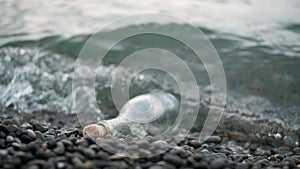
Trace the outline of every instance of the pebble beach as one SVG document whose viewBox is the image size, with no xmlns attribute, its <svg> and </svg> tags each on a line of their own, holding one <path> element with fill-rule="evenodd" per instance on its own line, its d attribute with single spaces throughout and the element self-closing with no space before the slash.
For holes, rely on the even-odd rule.
<svg viewBox="0 0 300 169">
<path fill-rule="evenodd" d="M 110 168 L 120 169 L 125 168 L 132 168 L 141 169 L 148 168 L 152 169 L 175 168 L 187 168 L 219 169 L 223 168 L 252 169 L 258 169 L 262 168 L 275 169 L 279 168 L 290 169 L 296 169 L 300 167 L 300 147 L 289 147 L 284 145 L 277 147 L 251 142 L 240 142 L 216 135 L 211 136 L 204 144 L 198 141 L 199 132 L 192 132 L 177 144 L 170 139 L 165 141 L 157 140 L 148 135 L 145 139 L 137 140 L 130 135 L 122 136 L 116 136 L 106 135 L 104 138 L 82 137 L 82 130 L 74 115 L 67 116 L 63 115 L 57 120 L 57 116 L 49 114 L 46 115 L 38 114 L 35 119 L 31 119 L 33 115 L 11 116 L 7 115 L 1 115 L 0 132 L 0 168 L 7 169 L 21 168 L 28 169 L 77 169 Z M 121 148 L 125 150 L 120 153 Z M 129 153 L 124 155 L 124 152 Z"/>
</svg>

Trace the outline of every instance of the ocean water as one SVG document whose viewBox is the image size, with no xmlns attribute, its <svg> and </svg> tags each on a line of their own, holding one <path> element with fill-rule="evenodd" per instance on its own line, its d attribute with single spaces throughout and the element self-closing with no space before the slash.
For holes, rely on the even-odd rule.
<svg viewBox="0 0 300 169">
<path fill-rule="evenodd" d="M 183 18 L 203 31 L 215 47 L 222 61 L 226 75 L 227 89 L 227 98 L 225 114 L 230 115 L 233 111 L 237 118 L 254 117 L 261 119 L 271 119 L 285 130 L 291 130 L 299 132 L 300 126 L 300 22 L 300 1 L 296 0 L 261 1 L 257 0 L 216 0 L 210 1 L 206 0 L 198 1 L 194 0 L 182 1 L 178 0 L 164 1 L 153 0 L 140 2 L 131 0 L 125 1 L 117 0 L 100 2 L 95 0 L 81 1 L 22 1 L 10 0 L 12 1 L 1 1 L 0 23 L 0 109 L 3 114 L 9 110 L 28 113 L 38 112 L 61 113 L 74 113 L 72 102 L 72 80 L 75 61 L 82 47 L 90 36 L 105 24 L 124 16 L 146 12 L 162 12 Z M 151 44 L 165 47 L 181 57 L 191 68 L 195 74 L 202 98 L 202 105 L 209 107 L 207 103 L 210 98 L 210 92 L 209 79 L 202 63 L 194 58 L 190 53 L 171 40 L 166 39 L 162 44 L 155 36 L 144 36 L 130 39 L 111 49 L 97 70 L 96 83 L 96 98 L 98 106 L 82 107 L 89 111 L 99 113 L 98 105 L 107 118 L 116 116 L 117 112 L 113 104 L 110 91 L 110 84 L 113 73 L 118 65 L 126 55 L 138 49 L 144 48 Z M 153 70 L 140 73 L 131 83 L 131 96 L 147 92 L 158 88 L 179 95 L 178 87 L 173 79 L 163 72 Z M 162 20 L 157 23 L 138 22 L 133 24 L 129 23 L 105 32 L 108 37 L 113 36 L 116 31 L 127 31 L 149 27 L 156 29 L 165 29 L 175 32 L 184 29 L 186 25 L 178 23 L 166 23 Z M 125 83 L 131 72 L 130 68 L 124 68 L 120 83 Z M 208 111 L 202 107 L 199 112 Z M 191 33 L 186 36 L 193 37 Z M 103 49 L 107 48 L 103 43 Z"/>
</svg>

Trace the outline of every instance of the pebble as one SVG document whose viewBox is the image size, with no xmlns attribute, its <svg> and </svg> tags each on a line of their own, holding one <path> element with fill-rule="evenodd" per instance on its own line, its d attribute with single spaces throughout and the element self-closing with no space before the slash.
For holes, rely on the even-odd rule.
<svg viewBox="0 0 300 169">
<path fill-rule="evenodd" d="M 300 155 L 300 147 L 295 147 L 293 150 L 293 152 Z"/>
<path fill-rule="evenodd" d="M 189 145 L 194 146 L 192 147 L 197 148 L 201 146 L 201 143 L 197 140 L 191 140 L 189 143 Z"/>
<path fill-rule="evenodd" d="M 169 144 L 165 141 L 157 141 L 153 142 L 153 145 L 158 149 L 167 150 L 169 148 Z"/>
<path fill-rule="evenodd" d="M 221 137 L 217 136 L 211 136 L 205 141 L 208 143 L 220 143 L 222 141 Z"/>
<path fill-rule="evenodd" d="M 60 155 L 64 154 L 65 150 L 65 149 L 64 145 L 60 142 L 56 144 L 58 145 L 57 146 L 54 150 L 55 153 L 59 155 Z"/>
<path fill-rule="evenodd" d="M 9 135 L 9 136 L 6 137 L 6 142 L 9 143 L 13 142 L 14 140 L 14 138 L 13 137 Z"/>
<path fill-rule="evenodd" d="M 43 134 L 39 131 L 34 131 L 35 134 L 38 139 L 43 140 L 44 140 L 44 138 Z"/>
<path fill-rule="evenodd" d="M 58 127 L 48 123 L 49 127 L 37 121 L 20 124 L 11 120 L 4 121 L 0 122 L 0 160 L 1 158 L 0 168 L 22 168 L 41 168 L 51 168 L 62 169 L 83 168 L 87 169 L 98 168 L 134 168 L 138 169 L 147 168 L 155 169 L 166 168 L 210 168 L 214 169 L 223 168 L 246 168 L 250 169 L 261 168 L 295 168 L 299 167 L 300 163 L 299 147 L 294 147 L 284 146 L 271 148 L 265 145 L 255 144 L 250 142 L 246 143 L 226 140 L 224 136 L 211 136 L 206 143 L 201 144 L 198 140 L 200 133 L 192 134 L 178 143 L 170 138 L 165 141 L 149 136 L 142 139 L 136 139 L 129 135 L 123 136 L 124 135 L 116 136 L 110 135 L 105 138 L 97 139 L 97 145 L 92 138 L 82 137 L 81 129 L 73 128 L 68 128 L 61 122 Z"/>
<path fill-rule="evenodd" d="M 300 156 L 291 156 L 290 159 L 291 157 L 291 161 L 292 159 L 295 163 L 295 164 L 299 165 L 300 163 Z"/>
<path fill-rule="evenodd" d="M 148 140 L 139 140 L 134 143 L 137 145 L 139 146 L 137 147 L 144 149 L 148 149 L 150 145 Z"/>
<path fill-rule="evenodd" d="M 42 124 L 38 123 L 39 122 L 35 122 L 34 121 L 33 126 L 34 129 L 39 131 L 42 132 L 42 133 L 47 131 L 49 129 L 47 127 Z"/>
<path fill-rule="evenodd" d="M 211 168 L 214 169 L 218 169 L 225 168 L 225 167 L 227 163 L 227 161 L 225 159 L 221 158 L 216 158 L 218 159 L 214 159 L 211 163 Z"/>
<path fill-rule="evenodd" d="M 163 156 L 163 160 L 164 160 L 171 163 L 175 164 L 176 166 L 180 166 L 184 164 L 182 159 L 179 157 L 175 155 L 171 154 L 166 154 Z"/>
<path fill-rule="evenodd" d="M 34 131 L 30 129 L 27 130 L 27 135 L 33 139 L 37 138 L 36 137 L 36 135 Z"/>
<path fill-rule="evenodd" d="M 28 123 L 23 123 L 21 127 L 25 129 L 33 129 L 32 125 Z"/>
<path fill-rule="evenodd" d="M 96 154 L 94 150 L 90 149 L 85 149 L 84 151 L 84 155 L 88 158 L 93 159 L 94 158 Z"/>
</svg>

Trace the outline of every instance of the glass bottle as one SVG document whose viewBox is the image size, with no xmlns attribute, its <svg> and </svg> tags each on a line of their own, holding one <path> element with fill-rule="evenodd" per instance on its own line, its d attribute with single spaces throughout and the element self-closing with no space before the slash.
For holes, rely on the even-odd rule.
<svg viewBox="0 0 300 169">
<path fill-rule="evenodd" d="M 179 111 L 179 102 L 174 95 L 164 92 L 157 90 L 155 90 L 150 93 L 137 96 L 128 101 L 121 109 L 118 116 L 114 119 L 106 120 L 99 121 L 94 127 L 96 127 L 98 133 L 94 135 L 101 137 L 109 133 L 112 134 L 120 133 L 125 135 L 130 134 L 140 138 L 142 138 L 148 135 L 157 135 L 161 134 L 168 129 L 173 125 L 178 115 Z M 89 133 L 87 131 L 84 135 Z"/>
</svg>

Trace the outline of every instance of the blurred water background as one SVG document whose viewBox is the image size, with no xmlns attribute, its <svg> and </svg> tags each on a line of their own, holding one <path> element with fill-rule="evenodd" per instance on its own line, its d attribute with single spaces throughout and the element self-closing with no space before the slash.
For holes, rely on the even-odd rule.
<svg viewBox="0 0 300 169">
<path fill-rule="evenodd" d="M 84 1 L 49 1 L 27 0 L 19 1 L 15 0 L 1 1 L 0 23 L 0 108 L 2 112 L 13 111 L 29 113 L 35 112 L 58 113 L 74 113 L 72 109 L 72 73 L 75 61 L 81 48 L 89 37 L 102 26 L 120 17 L 141 12 L 163 12 L 184 18 L 196 26 L 206 34 L 217 50 L 222 61 L 226 74 L 228 89 L 228 94 L 225 115 L 233 116 L 236 121 L 243 119 L 251 124 L 256 123 L 266 123 L 269 134 L 285 133 L 281 130 L 297 131 L 299 138 L 300 120 L 300 35 L 300 1 L 296 0 L 261 1 L 257 0 L 191 0 L 183 1 L 179 0 L 165 1 L 156 0 L 142 1 L 126 0 L 98 1 L 94 0 Z M 124 56 L 151 43 L 164 46 L 181 56 L 191 67 L 195 71 L 202 97 L 200 113 L 207 111 L 210 94 L 209 79 L 201 62 L 190 57 L 190 53 L 173 42 L 167 40 L 162 44 L 154 37 L 137 38 L 124 42 L 110 51 L 98 69 L 96 80 L 96 87 L 97 101 L 103 112 L 111 112 L 110 116 L 115 116 L 117 113 L 113 105 L 110 92 L 110 83 L 112 74 Z M 177 86 L 172 78 L 162 72 L 156 71 L 143 72 L 132 81 L 131 87 L 132 95 L 145 93 L 153 89 L 158 88 L 178 94 Z M 185 28 L 184 24 L 163 23 L 159 24 L 147 23 L 133 25 L 129 24 L 106 32 L 108 36 L 113 35 L 115 31 L 125 31 L 147 27 L 153 27 L 153 29 L 168 29 L 175 32 Z M 125 82 L 130 73 L 130 68 L 124 68 L 124 78 L 120 79 L 120 83 Z M 104 43 L 102 48 L 106 48 Z"/>
</svg>

